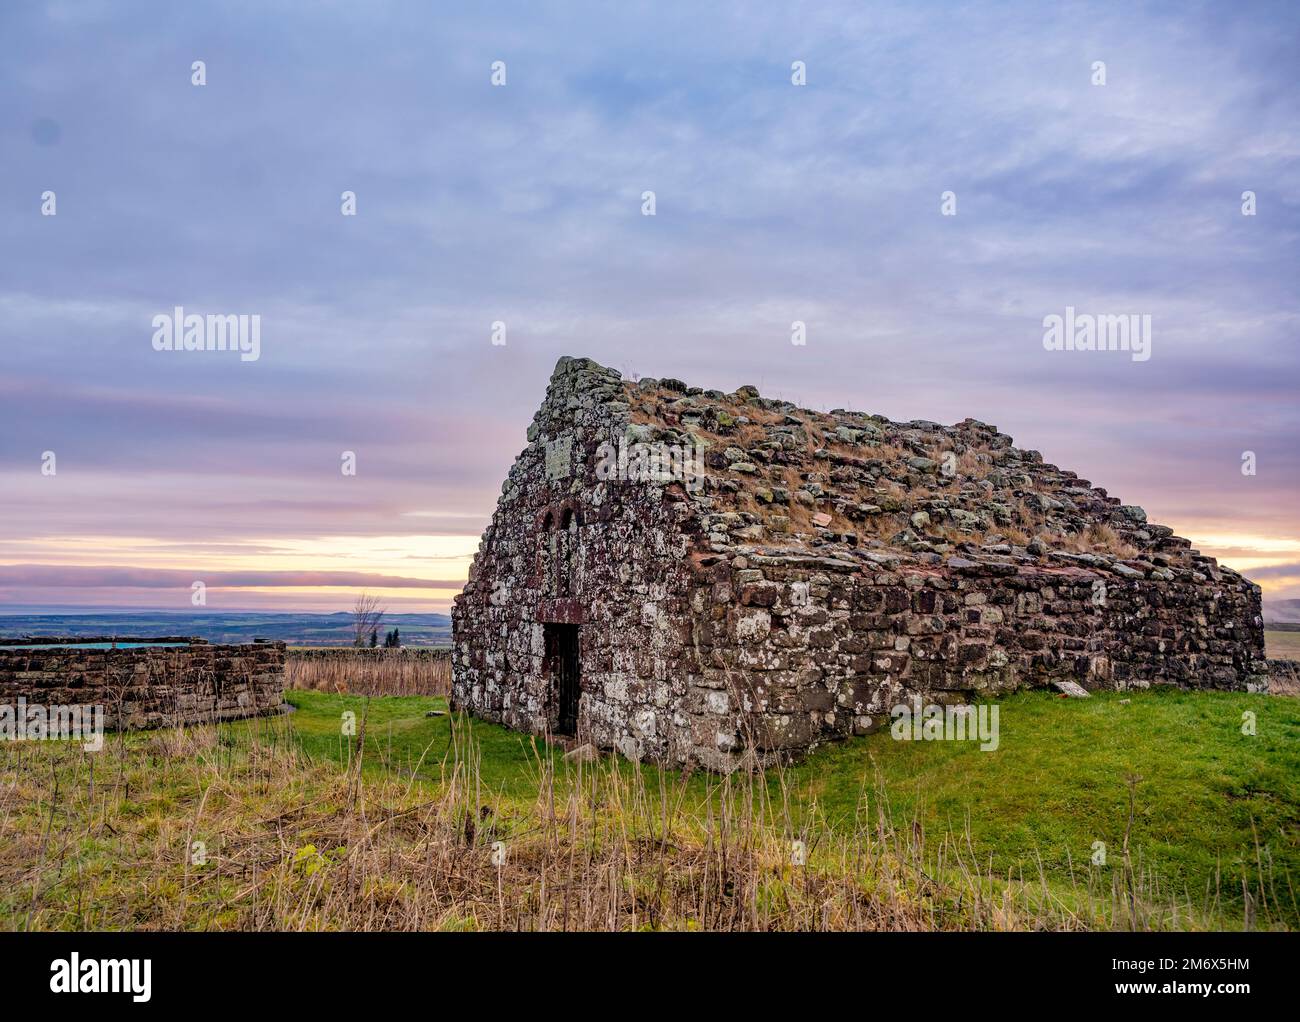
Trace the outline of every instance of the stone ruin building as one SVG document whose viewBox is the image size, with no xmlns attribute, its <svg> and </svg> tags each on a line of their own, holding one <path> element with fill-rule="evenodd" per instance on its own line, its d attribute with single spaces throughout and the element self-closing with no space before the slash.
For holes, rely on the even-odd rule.
<svg viewBox="0 0 1300 1022">
<path fill-rule="evenodd" d="M 1024 687 L 1074 682 L 1086 689 L 1131 689 L 1161 684 L 1260 691 L 1268 688 L 1259 588 L 1145 515 L 984 423 L 969 419 L 952 426 L 837 410 L 824 414 L 761 396 L 753 386 L 724 394 L 669 379 L 630 381 L 588 359 L 564 357 L 557 365 L 453 611 L 453 706 L 510 727 L 618 750 L 631 757 L 729 770 L 743 760 L 771 763 L 831 739 L 871 732 L 903 701 L 965 702 Z"/>
</svg>

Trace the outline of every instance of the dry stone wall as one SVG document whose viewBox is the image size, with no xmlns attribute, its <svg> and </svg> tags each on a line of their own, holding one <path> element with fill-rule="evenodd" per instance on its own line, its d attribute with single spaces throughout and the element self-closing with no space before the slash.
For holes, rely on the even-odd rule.
<svg viewBox="0 0 1300 1022">
<path fill-rule="evenodd" d="M 634 756 L 668 758 L 684 725 L 673 714 L 686 695 L 685 646 L 691 635 L 688 608 L 692 511 L 681 489 L 599 477 L 600 445 L 624 434 L 629 425 L 620 374 L 582 358 L 562 360 L 529 431 L 529 444 L 511 469 L 465 588 L 453 607 L 453 704 L 491 720 L 537 734 L 560 731 L 556 651 L 548 649 L 548 634 L 578 628 L 579 713 L 575 732 L 587 741 Z"/>
<path fill-rule="evenodd" d="M 1259 588 L 1100 488 L 1017 447 L 995 427 L 970 419 L 951 427 L 841 411 L 818 413 L 762 397 L 748 386 L 728 395 L 662 379 L 630 383 L 588 359 L 561 359 L 452 615 L 454 705 L 521 730 L 567 734 L 630 754 L 726 769 L 750 755 L 766 762 L 881 725 L 891 706 L 913 697 L 950 702 L 1068 679 L 1092 689 L 1176 685 L 1256 690 L 1267 688 Z M 697 487 L 672 478 L 609 480 L 595 471 L 603 442 L 698 448 L 703 452 Z M 565 708 L 574 675 L 580 690 L 575 705 Z"/>
<path fill-rule="evenodd" d="M 691 690 L 692 704 L 737 718 L 736 744 L 748 744 L 764 755 L 801 750 L 824 740 L 873 731 L 888 720 L 889 708 L 917 697 L 926 702 L 962 702 L 1058 681 L 1074 681 L 1088 689 L 1130 689 L 1162 684 L 1259 691 L 1268 687 L 1261 632 L 1253 625 L 1259 607 L 1250 590 L 1232 584 L 1206 585 L 1188 577 L 1161 583 L 1112 579 L 1086 568 L 1051 568 L 998 575 L 976 566 L 957 572 L 906 567 L 867 573 L 850 560 L 740 551 L 711 565 L 712 584 L 695 587 L 703 667 Z"/>
<path fill-rule="evenodd" d="M 103 705 L 106 726 L 116 729 L 140 729 L 216 722 L 284 711 L 284 642 L 238 645 L 210 645 L 200 640 L 184 640 L 186 645 L 109 649 L 27 648 L 56 641 L 81 643 L 97 640 L 77 639 L 37 639 L 0 644 L 0 703 L 15 705 L 21 696 L 30 705 Z"/>
</svg>

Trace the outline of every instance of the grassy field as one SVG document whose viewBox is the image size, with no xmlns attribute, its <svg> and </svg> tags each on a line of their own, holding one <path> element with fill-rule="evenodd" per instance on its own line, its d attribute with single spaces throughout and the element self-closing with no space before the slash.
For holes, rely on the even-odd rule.
<svg viewBox="0 0 1300 1022">
<path fill-rule="evenodd" d="M 357 649 L 350 647 L 318 648 L 290 647 L 287 652 L 285 678 L 287 688 L 359 695 L 446 695 L 451 691 L 451 658 L 427 647 Z"/>
<path fill-rule="evenodd" d="M 822 749 L 797 766 L 759 776 L 683 774 L 606 757 L 585 765 L 518 733 L 445 715 L 441 698 L 289 693 L 297 711 L 289 717 L 112 739 L 96 757 L 64 744 L 8 743 L 0 751 L 0 924 L 8 928 L 499 928 L 560 929 L 1297 928 L 1300 924 L 1300 700 L 1174 690 L 1065 701 L 1039 691 L 1000 702 L 1000 748 L 985 754 L 974 743 L 894 741 L 887 732 Z M 341 734 L 344 713 L 354 713 L 361 735 Z M 1244 713 L 1254 714 L 1255 735 L 1241 733 Z M 1106 864 L 1091 862 L 1098 842 L 1105 844 Z"/>
<path fill-rule="evenodd" d="M 1265 636 L 1267 655 L 1271 658 L 1296 660 L 1300 661 L 1300 631 L 1287 631 L 1266 629 Z"/>
<path fill-rule="evenodd" d="M 897 742 L 886 733 L 826 747 L 769 782 L 789 790 L 791 816 L 801 828 L 849 831 L 882 790 L 889 814 L 942 834 L 968 833 L 982 857 L 991 856 L 996 873 L 1042 866 L 1049 878 L 1069 880 L 1072 867 L 1088 860 L 1095 840 L 1119 850 L 1129 818 L 1129 779 L 1133 777 L 1134 813 L 1130 844 L 1167 883 L 1201 894 L 1215 889 L 1238 905 L 1242 875 L 1256 872 L 1258 850 L 1300 882 L 1300 703 L 1260 696 L 1163 690 L 1126 695 L 1102 693 L 1086 701 L 1066 701 L 1045 693 L 1021 693 L 1000 703 L 1001 745 L 996 753 L 981 752 L 973 742 Z M 423 710 L 439 704 L 370 701 L 372 755 L 390 768 L 406 772 L 428 747 L 426 760 L 439 759 L 450 743 L 450 718 L 424 718 Z M 531 741 L 501 728 L 476 724 L 484 786 L 511 798 L 534 795 Z M 357 700 L 314 698 L 297 725 L 305 746 L 318 755 L 340 755 L 337 718 L 347 705 L 361 713 Z M 1243 711 L 1256 713 L 1256 735 L 1241 734 Z M 708 783 L 698 775 L 691 795 L 702 800 Z"/>
</svg>

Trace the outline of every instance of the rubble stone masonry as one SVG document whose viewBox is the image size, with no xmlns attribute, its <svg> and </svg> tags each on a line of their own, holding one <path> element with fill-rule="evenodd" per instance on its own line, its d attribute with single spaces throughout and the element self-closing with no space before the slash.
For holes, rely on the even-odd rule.
<svg viewBox="0 0 1300 1022">
<path fill-rule="evenodd" d="M 207 723 L 281 712 L 287 707 L 283 700 L 285 643 L 275 642 L 235 645 L 212 645 L 193 639 L 120 639 L 121 642 L 185 642 L 180 646 L 147 646 L 115 649 L 31 648 L 53 642 L 82 643 L 112 640 L 76 638 L 72 639 L 0 640 L 0 703 L 15 704 L 23 696 L 29 705 L 104 705 L 106 727 L 117 729 L 139 729 Z"/>
<path fill-rule="evenodd" d="M 725 395 L 666 379 L 631 382 L 587 359 L 561 358 L 453 612 L 453 705 L 525 732 L 566 734 L 638 758 L 729 769 L 747 755 L 771 763 L 833 739 L 873 731 L 903 700 L 962 701 L 1067 679 L 1094 690 L 1172 685 L 1248 690 L 1267 689 L 1259 588 L 1099 488 L 1023 449 L 994 427 L 970 419 L 951 427 L 843 411 L 820 413 L 762 397 L 750 386 Z M 698 445 L 706 452 L 702 487 L 664 472 L 653 478 L 607 478 L 596 469 L 618 441 L 647 448 Z"/>
</svg>

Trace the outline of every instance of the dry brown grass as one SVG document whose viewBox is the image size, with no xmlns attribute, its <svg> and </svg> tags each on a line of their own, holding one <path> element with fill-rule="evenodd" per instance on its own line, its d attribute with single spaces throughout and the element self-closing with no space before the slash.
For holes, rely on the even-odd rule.
<svg viewBox="0 0 1300 1022">
<path fill-rule="evenodd" d="M 286 688 L 366 695 L 446 695 L 450 693 L 451 665 L 448 655 L 431 656 L 431 651 L 416 648 L 394 649 L 361 649 L 340 648 L 323 657 L 316 650 L 310 655 L 289 651 L 286 657 Z"/>
<path fill-rule="evenodd" d="M 959 478 L 966 478 L 978 480 L 986 478 L 992 470 L 994 464 L 991 453 L 985 448 L 968 448 L 957 457 L 957 474 Z"/>
<path fill-rule="evenodd" d="M 1268 656 L 1273 659 L 1286 660 L 1300 663 L 1300 630 L 1293 631 L 1289 629 L 1280 628 L 1275 625 L 1265 623 L 1265 638 Z"/>
<path fill-rule="evenodd" d="M 984 533 L 969 531 L 945 525 L 931 527 L 923 531 L 929 537 L 936 537 L 953 546 L 964 543 L 981 544 L 984 539 Z"/>
<path fill-rule="evenodd" d="M 244 730 L 190 729 L 132 741 L 114 740 L 94 758 L 69 745 L 11 748 L 0 754 L 0 925 L 23 929 L 426 930 L 855 930 L 1159 928 L 1195 922 L 1187 905 L 1156 903 L 1142 873 L 1090 874 L 1064 894 L 1050 889 L 1043 876 L 995 875 L 973 853 L 969 835 L 927 835 L 917 820 L 892 820 L 884 796 L 865 783 L 856 824 L 832 831 L 813 813 L 792 812 L 798 798 L 782 776 L 774 789 L 747 772 L 711 780 L 704 799 L 681 773 L 631 769 L 610 756 L 585 764 L 535 756 L 533 800 L 504 798 L 485 787 L 471 728 L 460 721 L 441 760 L 421 764 L 433 785 L 373 769 L 365 761 L 365 725 L 340 764 L 304 758 L 286 718 L 251 722 Z"/>
<path fill-rule="evenodd" d="M 1284 660 L 1274 659 L 1270 665 L 1269 693 L 1274 695 L 1287 696 L 1300 696 L 1300 662 L 1292 660 Z M 1266 632 L 1266 637 L 1275 634 Z"/>
<path fill-rule="evenodd" d="M 1122 540 L 1109 525 L 1102 523 L 1093 523 L 1087 527 L 1084 533 L 1084 540 L 1094 552 L 1102 552 L 1121 557 L 1131 557 L 1136 555 L 1136 549 Z"/>
<path fill-rule="evenodd" d="M 829 480 L 835 457 L 858 463 L 875 460 L 898 466 L 918 450 L 883 441 L 858 445 L 845 444 L 833 434 L 837 421 L 828 414 L 804 409 L 797 412 L 808 438 L 805 463 L 799 466 L 770 465 L 756 457 L 759 473 L 749 475 L 720 470 L 719 474 L 738 483 L 739 489 L 733 499 L 737 509 L 751 511 L 766 523 L 773 515 L 782 514 L 791 520 L 784 533 L 769 525 L 774 540 L 782 536 L 794 542 L 809 540 L 817 531 L 811 520 L 814 513 L 830 512 L 834 531 L 857 533 L 861 539 L 889 540 L 906 527 L 912 508 L 967 481 L 986 479 L 996 466 L 994 451 L 985 444 L 969 446 L 957 456 L 955 475 L 922 476 L 911 487 L 887 478 L 877 483 L 903 504 L 903 509 L 861 521 L 841 515 L 829 502 L 819 500 L 813 509 L 798 503 L 792 496 L 807 483 L 803 476 L 815 472 L 828 478 L 823 485 L 842 499 L 862 503 L 875 503 L 874 486 L 837 483 Z M 996 498 L 1012 507 L 1011 521 L 969 532 L 950 526 L 931 531 L 952 543 L 982 543 L 996 533 L 1015 545 L 1025 546 L 1032 535 L 1040 535 L 1052 547 L 1076 553 L 1102 553 L 1127 560 L 1140 552 L 1120 538 L 1113 528 L 1104 523 L 1093 523 L 1082 534 L 1068 535 L 1044 530 L 1044 514 L 1028 505 L 1024 497 L 1002 492 Z M 726 395 L 700 401 L 720 408 L 734 419 L 743 417 L 749 420 L 717 433 L 699 426 L 691 428 L 711 449 L 722 450 L 729 446 L 752 450 L 770 438 L 769 428 L 784 422 L 785 412 L 767 410 Z M 665 407 L 682 395 L 662 390 L 645 392 L 625 383 L 634 422 L 661 422 Z M 786 486 L 792 497 L 788 507 L 769 505 L 755 499 L 756 490 L 773 484 Z M 941 464 L 950 451 L 938 437 L 929 439 L 922 453 Z M 819 447 L 832 454 L 832 461 L 812 459 Z"/>
<path fill-rule="evenodd" d="M 1138 553 L 1136 548 L 1123 541 L 1115 531 L 1107 524 L 1094 522 L 1077 535 L 1063 536 L 1049 536 L 1050 541 L 1055 547 L 1078 553 L 1102 553 L 1123 559 L 1135 557 Z"/>
</svg>

